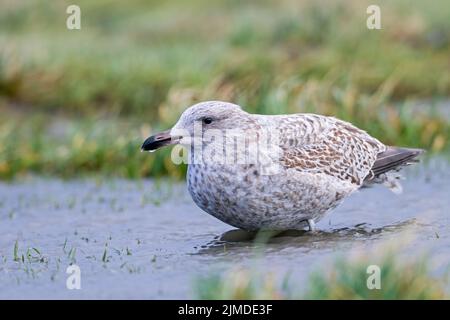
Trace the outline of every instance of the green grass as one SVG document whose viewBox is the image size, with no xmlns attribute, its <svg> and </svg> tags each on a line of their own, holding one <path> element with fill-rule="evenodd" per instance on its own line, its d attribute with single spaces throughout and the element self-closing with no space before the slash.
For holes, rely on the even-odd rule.
<svg viewBox="0 0 450 320">
<path fill-rule="evenodd" d="M 197 278 L 194 284 L 194 292 L 197 298 L 202 299 L 338 299 L 380 299 L 384 300 L 397 299 L 450 299 L 449 290 L 448 274 L 437 276 L 432 273 L 427 257 L 412 259 L 401 258 L 392 252 L 388 251 L 382 254 L 366 254 L 356 257 L 339 257 L 326 268 L 322 267 L 308 275 L 307 284 L 295 283 L 289 279 L 289 274 L 284 276 L 280 281 L 275 274 L 241 268 L 224 273 L 213 273 L 208 276 Z M 374 264 L 380 267 L 381 288 L 369 290 L 367 286 L 367 280 L 370 275 L 367 271 L 367 267 Z"/>
<path fill-rule="evenodd" d="M 58 119 L 48 125 L 48 116 L 36 116 L 31 118 L 11 116 L 4 124 L 0 119 L 0 140 L 2 144 L 0 148 L 0 178 L 9 179 L 32 172 L 48 175 L 54 175 L 66 178 L 82 176 L 88 174 L 134 178 L 145 176 L 160 176 L 168 173 L 179 179 L 184 173 L 184 168 L 175 166 L 170 160 L 170 149 L 150 155 L 140 152 L 140 146 L 145 136 L 150 135 L 150 126 L 134 121 L 127 121 L 118 119 L 110 120 L 78 120 Z"/>
<path fill-rule="evenodd" d="M 287 299 L 294 298 L 289 289 L 287 283 L 288 278 L 285 279 L 284 286 L 277 283 L 275 279 L 275 274 L 266 274 L 264 275 L 260 273 L 256 274 L 246 269 L 235 269 L 226 274 L 212 274 L 206 277 L 198 278 L 194 284 L 194 289 L 195 297 L 199 299 L 214 300 L 218 300 L 231 299 L 235 300 L 258 299 Z"/>
<path fill-rule="evenodd" d="M 253 1 L 149 1 L 135 0 L 119 3 L 109 0 L 76 2 L 82 9 L 82 30 L 70 31 L 65 28 L 66 8 L 70 1 L 50 2 L 42 0 L 0 1 L 0 178 L 11 178 L 31 172 L 71 177 L 80 174 L 98 173 L 132 178 L 168 174 L 179 178 L 186 169 L 174 167 L 167 158 L 169 151 L 148 155 L 139 154 L 139 145 L 147 133 L 172 126 L 185 107 L 202 100 L 224 100 L 239 103 L 249 111 L 268 114 L 278 113 L 313 112 L 336 116 L 354 123 L 389 144 L 423 147 L 436 152 L 449 150 L 449 124 L 432 112 L 418 116 L 409 112 L 406 101 L 450 96 L 450 7 L 445 0 L 411 3 L 405 0 L 381 1 L 382 30 L 370 31 L 365 26 L 365 9 L 371 3 L 363 1 L 334 1 L 330 2 L 275 0 Z M 56 136 L 50 132 L 62 121 L 66 124 Z"/>
<path fill-rule="evenodd" d="M 448 299 L 449 297 L 446 286 L 448 286 L 448 279 L 444 277 L 441 278 L 431 275 L 426 258 L 417 259 L 407 263 L 403 263 L 393 256 L 386 255 L 381 262 L 380 266 L 381 272 L 381 289 L 368 290 L 366 282 L 369 275 L 367 272 L 368 260 L 353 261 L 349 262 L 341 258 L 336 261 L 334 266 L 334 270 L 329 270 L 324 273 L 316 272 L 310 276 L 309 285 L 305 298 L 310 299 L 379 299 L 387 300 L 410 299 Z"/>
</svg>

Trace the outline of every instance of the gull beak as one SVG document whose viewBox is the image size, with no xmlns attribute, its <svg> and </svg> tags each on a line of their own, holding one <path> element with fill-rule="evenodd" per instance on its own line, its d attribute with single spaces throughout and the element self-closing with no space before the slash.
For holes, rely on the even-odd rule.
<svg viewBox="0 0 450 320">
<path fill-rule="evenodd" d="M 172 137 L 170 134 L 170 130 L 168 130 L 163 132 L 155 134 L 156 135 L 151 136 L 145 140 L 141 147 L 141 151 L 154 151 L 162 147 L 179 143 L 180 137 Z"/>
</svg>

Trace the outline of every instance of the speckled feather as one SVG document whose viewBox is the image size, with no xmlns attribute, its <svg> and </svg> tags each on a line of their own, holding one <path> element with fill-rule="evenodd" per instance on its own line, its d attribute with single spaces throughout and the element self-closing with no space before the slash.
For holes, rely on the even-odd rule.
<svg viewBox="0 0 450 320">
<path fill-rule="evenodd" d="M 386 146 L 376 139 L 349 123 L 330 117 L 311 114 L 278 115 L 274 116 L 249 114 L 236 105 L 218 101 L 211 101 L 194 105 L 185 111 L 173 129 L 185 129 L 192 135 L 194 122 L 209 117 L 215 120 L 208 128 L 224 130 L 239 129 L 258 134 L 264 130 L 277 134 L 279 138 L 278 144 L 271 149 L 263 149 L 258 152 L 274 160 L 280 166 L 276 174 L 263 174 L 264 168 L 257 164 L 224 164 L 211 161 L 189 164 L 187 176 L 188 189 L 195 203 L 206 212 L 231 225 L 247 230 L 269 229 L 276 230 L 304 228 L 306 220 L 311 219 L 317 222 L 331 209 L 335 207 L 347 196 L 362 186 L 366 177 L 370 174 L 378 155 L 386 150 Z"/>
</svg>

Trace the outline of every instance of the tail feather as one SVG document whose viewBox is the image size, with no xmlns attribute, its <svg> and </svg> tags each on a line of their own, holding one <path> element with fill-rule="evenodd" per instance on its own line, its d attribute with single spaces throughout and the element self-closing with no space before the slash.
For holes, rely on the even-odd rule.
<svg viewBox="0 0 450 320">
<path fill-rule="evenodd" d="M 417 157 L 425 151 L 420 149 L 393 147 L 388 147 L 385 151 L 379 154 L 369 174 L 364 181 L 365 187 L 375 183 L 382 183 L 394 192 L 396 193 L 400 193 L 402 189 L 399 181 L 401 177 L 397 172 L 403 167 L 419 161 Z"/>
<path fill-rule="evenodd" d="M 375 177 L 389 171 L 396 170 L 400 169 L 402 167 L 418 161 L 417 157 L 425 151 L 421 149 L 404 148 L 394 147 L 388 147 L 387 150 L 379 154 L 371 170 L 372 172 L 372 177 Z"/>
</svg>

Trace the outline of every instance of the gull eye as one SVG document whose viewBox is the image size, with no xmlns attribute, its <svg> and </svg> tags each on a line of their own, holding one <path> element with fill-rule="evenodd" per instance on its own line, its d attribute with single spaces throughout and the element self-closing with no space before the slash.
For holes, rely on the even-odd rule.
<svg viewBox="0 0 450 320">
<path fill-rule="evenodd" d="M 208 117 L 206 118 L 204 118 L 203 121 L 204 124 L 211 124 L 213 121 L 213 119 Z"/>
</svg>

